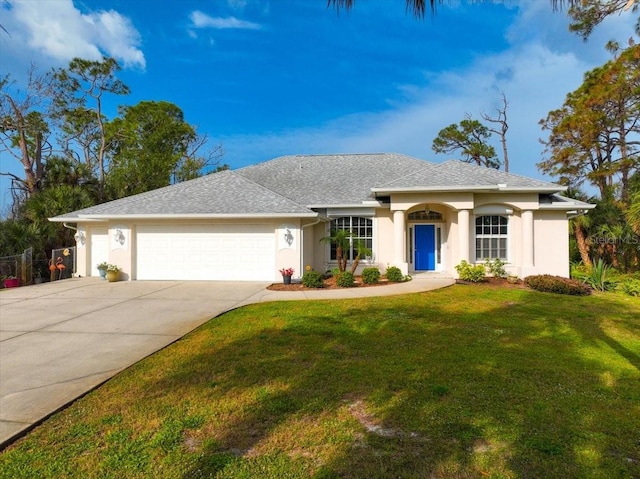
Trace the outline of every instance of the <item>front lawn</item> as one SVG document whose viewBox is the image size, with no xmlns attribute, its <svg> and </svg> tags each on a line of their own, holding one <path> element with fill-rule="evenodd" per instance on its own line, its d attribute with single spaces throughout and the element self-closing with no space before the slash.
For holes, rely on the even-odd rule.
<svg viewBox="0 0 640 479">
<path fill-rule="evenodd" d="M 519 289 L 498 289 L 489 285 L 458 285 L 429 293 L 355 300 L 269 303 L 240 308 L 215 319 L 177 343 L 139 363 L 53 417 L 0 455 L 0 477 L 7 478 L 306 478 L 640 478 L 640 300 L 615 294 L 570 297 Z"/>
</svg>

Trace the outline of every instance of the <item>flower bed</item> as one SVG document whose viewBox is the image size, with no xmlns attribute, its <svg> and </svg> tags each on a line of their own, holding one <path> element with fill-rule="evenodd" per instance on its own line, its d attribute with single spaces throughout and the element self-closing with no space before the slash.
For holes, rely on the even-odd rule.
<svg viewBox="0 0 640 479">
<path fill-rule="evenodd" d="M 350 289 L 337 286 L 335 277 L 331 277 L 323 281 L 324 288 L 308 288 L 299 283 L 294 283 L 287 285 L 280 283 L 275 283 L 266 288 L 269 290 L 278 291 L 308 291 L 328 289 Z M 380 279 L 378 283 L 368 284 L 363 283 L 361 276 L 356 276 L 354 287 L 374 287 L 387 285 L 391 283 L 385 279 Z"/>
</svg>

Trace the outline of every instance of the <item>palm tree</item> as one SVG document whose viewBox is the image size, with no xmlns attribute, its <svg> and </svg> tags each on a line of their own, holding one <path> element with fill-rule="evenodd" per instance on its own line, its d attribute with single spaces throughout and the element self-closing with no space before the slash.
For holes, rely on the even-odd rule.
<svg viewBox="0 0 640 479">
<path fill-rule="evenodd" d="M 631 196 L 630 201 L 630 205 L 626 213 L 626 217 L 634 232 L 638 235 L 640 235 L 640 190 Z"/>
<path fill-rule="evenodd" d="M 346 269 L 349 253 L 351 246 L 351 232 L 344 230 L 331 229 L 329 236 L 320 239 L 320 242 L 332 244 L 336 247 L 336 258 L 338 266 L 340 272 L 344 272 Z"/>
<path fill-rule="evenodd" d="M 569 30 L 578 34 L 587 40 L 594 28 L 610 15 L 627 11 L 636 12 L 640 6 L 640 0 L 550 0 L 553 11 L 562 9 L 565 5 L 569 7 L 568 14 L 572 20 Z M 438 4 L 443 4 L 445 0 L 405 0 L 407 11 L 412 11 L 415 18 L 423 18 L 429 5 L 431 14 L 435 15 Z M 350 10 L 357 0 L 327 0 L 327 6 L 333 5 L 338 10 L 343 9 Z M 487 3 L 492 0 L 468 0 L 473 3 Z M 630 37 L 630 44 L 634 40 Z"/>
<path fill-rule="evenodd" d="M 569 223 L 574 234 L 578 250 L 583 264 L 589 268 L 592 266 L 589 241 L 589 230 L 592 224 L 590 215 L 585 214 L 581 214 L 572 218 Z M 582 201 L 589 201 L 587 194 L 577 188 L 571 187 L 567 191 L 567 195 Z"/>
<path fill-rule="evenodd" d="M 358 239 L 354 241 L 353 247 L 356 253 L 356 255 L 352 262 L 351 271 L 352 274 L 355 274 L 357 268 L 361 260 L 362 256 L 366 256 L 371 255 L 372 252 L 370 248 L 368 248 L 363 240 Z"/>
<path fill-rule="evenodd" d="M 428 4 L 433 15 L 436 12 L 437 4 L 442 4 L 445 0 L 405 0 L 407 11 L 411 10 L 416 17 L 420 18 L 425 15 Z M 342 8 L 349 10 L 354 6 L 356 0 L 328 0 L 328 5 L 333 5 L 338 10 Z M 571 6 L 577 5 L 580 0 L 550 0 L 554 10 L 562 8 L 565 3 Z M 609 8 L 614 8 L 618 11 L 624 8 L 631 8 L 637 0 L 615 0 L 616 5 Z M 475 0 L 479 2 L 488 0 Z M 619 2 L 621 5 L 617 5 Z"/>
</svg>

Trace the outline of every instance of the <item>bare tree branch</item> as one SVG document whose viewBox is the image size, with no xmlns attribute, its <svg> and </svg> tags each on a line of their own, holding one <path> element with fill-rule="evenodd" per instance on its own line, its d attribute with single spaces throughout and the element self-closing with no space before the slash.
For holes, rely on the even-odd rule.
<svg viewBox="0 0 640 479">
<path fill-rule="evenodd" d="M 506 134 L 509 127 L 507 121 L 507 111 L 508 103 L 504 92 L 501 92 L 503 105 L 503 108 L 496 108 L 498 114 L 497 118 L 493 118 L 484 112 L 480 114 L 484 120 L 500 126 L 497 128 L 489 128 L 490 131 L 500 136 L 503 150 L 503 159 L 505 172 L 509 172 L 509 162 L 506 138 Z"/>
</svg>

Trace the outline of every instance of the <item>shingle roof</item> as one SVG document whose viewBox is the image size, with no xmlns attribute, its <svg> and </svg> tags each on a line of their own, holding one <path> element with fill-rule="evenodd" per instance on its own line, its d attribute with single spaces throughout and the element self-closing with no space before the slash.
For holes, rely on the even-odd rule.
<svg viewBox="0 0 640 479">
<path fill-rule="evenodd" d="M 403 155 L 388 153 L 373 154 L 307 155 L 284 156 L 267 162 L 239 169 L 237 173 L 287 197 L 298 203 L 310 206 L 355 205 L 374 198 L 371 187 L 384 184 L 393 179 L 404 177 L 432 163 Z"/>
<path fill-rule="evenodd" d="M 364 201 L 376 199 L 374 192 L 429 189 L 468 189 L 506 185 L 506 189 L 526 189 L 548 193 L 562 191 L 562 186 L 453 160 L 437 164 L 399 154 L 379 153 L 375 154 L 312 155 L 285 156 L 234 171 L 225 171 L 55 217 L 54 221 L 73 221 L 82 217 L 107 218 L 126 216 L 144 217 L 165 216 L 291 216 L 300 217 L 317 215 L 310 208 L 353 205 L 361 205 Z"/>
<path fill-rule="evenodd" d="M 56 217 L 56 219 L 77 219 L 82 216 L 115 216 L 130 215 L 134 216 L 173 215 L 288 215 L 297 216 L 316 215 L 311 210 L 260 185 L 231 171 L 224 171 L 188 181 L 94 206 Z"/>
<path fill-rule="evenodd" d="M 511 188 L 520 189 L 525 188 L 560 191 L 564 188 L 556 184 L 480 166 L 475 165 L 456 160 L 451 160 L 438 164 L 428 164 L 419 170 L 412 172 L 405 176 L 391 180 L 376 186 L 381 189 L 410 188 L 437 188 L 466 187 L 470 189 L 474 187 L 494 187 L 499 184 Z"/>
</svg>

